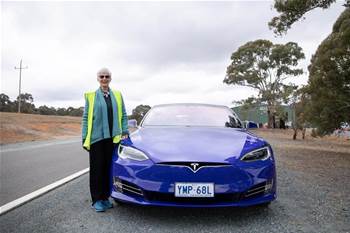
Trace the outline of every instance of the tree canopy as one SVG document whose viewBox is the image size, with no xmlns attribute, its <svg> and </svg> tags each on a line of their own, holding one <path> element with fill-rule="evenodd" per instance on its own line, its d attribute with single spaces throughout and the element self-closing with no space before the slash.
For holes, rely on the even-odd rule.
<svg viewBox="0 0 350 233">
<path fill-rule="evenodd" d="M 309 112 L 308 117 L 311 122 L 317 126 L 320 134 L 330 133 L 340 126 L 342 122 L 350 122 L 350 10 L 348 7 L 340 16 L 334 24 L 332 33 L 321 43 L 311 60 L 311 64 L 308 68 L 310 73 L 307 90 L 310 100 L 307 111 Z"/>
<path fill-rule="evenodd" d="M 21 95 L 17 97 L 17 99 L 14 103 L 14 105 L 18 106 L 18 102 L 20 99 L 21 103 L 21 112 L 24 113 L 34 113 L 35 111 L 35 105 L 33 104 L 34 100 L 33 95 L 29 93 L 22 93 Z"/>
<path fill-rule="evenodd" d="M 2 93 L 0 95 L 0 112 L 17 112 L 18 110 L 18 100 L 21 99 L 21 113 L 27 113 L 47 115 L 58 115 L 65 116 L 63 115 L 76 116 L 82 116 L 84 108 L 83 107 L 75 108 L 71 107 L 65 108 L 59 108 L 49 107 L 45 105 L 38 107 L 37 109 L 33 103 L 34 101 L 32 94 L 27 93 L 21 94 L 20 99 L 18 95 L 15 101 L 11 101 L 9 97 L 6 94 Z"/>
<path fill-rule="evenodd" d="M 146 114 L 151 108 L 149 105 L 139 105 L 134 109 L 132 111 L 132 115 L 129 116 L 129 119 L 134 119 L 136 120 L 139 125 L 140 123 L 141 122 L 143 118 Z"/>
<path fill-rule="evenodd" d="M 271 120 L 274 109 L 279 103 L 288 101 L 288 96 L 295 90 L 296 86 L 292 84 L 284 84 L 285 80 L 290 77 L 301 75 L 304 71 L 297 67 L 300 59 L 305 57 L 301 47 L 299 47 L 297 43 L 291 42 L 284 44 L 274 44 L 269 40 L 261 40 L 251 41 L 240 47 L 231 56 L 232 63 L 227 67 L 226 76 L 223 82 L 229 85 L 238 85 L 251 87 L 259 91 L 258 97 L 251 97 L 246 101 L 263 103 L 267 104 L 268 108 L 269 126 L 271 126 Z"/>
<path fill-rule="evenodd" d="M 291 27 L 292 24 L 303 18 L 306 13 L 314 9 L 319 8 L 326 9 L 330 7 L 330 5 L 337 1 L 334 0 L 275 0 L 274 7 L 280 15 L 275 17 L 268 23 L 269 27 L 273 30 L 275 34 L 280 35 L 287 32 Z M 345 8 L 350 6 L 350 0 L 346 0 L 344 4 Z"/>
<path fill-rule="evenodd" d="M 16 107 L 7 95 L 3 93 L 1 93 L 0 96 L 0 111 L 3 112 L 10 112 L 14 111 L 15 107 Z"/>
</svg>

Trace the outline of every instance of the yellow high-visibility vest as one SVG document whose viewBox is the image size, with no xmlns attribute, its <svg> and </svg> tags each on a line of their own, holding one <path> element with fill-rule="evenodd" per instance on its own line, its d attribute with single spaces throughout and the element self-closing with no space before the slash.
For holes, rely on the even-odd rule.
<svg viewBox="0 0 350 233">
<path fill-rule="evenodd" d="M 95 92 L 91 92 L 85 93 L 85 98 L 88 102 L 89 103 L 88 116 L 88 124 L 87 135 L 85 140 L 83 146 L 89 150 L 90 150 L 93 121 L 93 114 L 94 104 L 96 92 L 94 91 Z M 114 90 L 112 91 L 116 99 L 118 112 L 118 118 L 119 128 L 122 129 L 122 100 L 121 93 L 118 91 Z M 113 143 L 119 143 L 121 138 L 121 135 L 116 135 L 113 139 Z"/>
</svg>

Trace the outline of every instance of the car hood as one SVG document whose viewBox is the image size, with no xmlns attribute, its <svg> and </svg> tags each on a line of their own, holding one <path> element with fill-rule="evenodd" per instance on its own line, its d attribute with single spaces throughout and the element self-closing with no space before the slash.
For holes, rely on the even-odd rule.
<svg viewBox="0 0 350 233">
<path fill-rule="evenodd" d="M 267 144 L 264 140 L 243 129 L 207 127 L 142 127 L 130 135 L 132 146 L 141 150 L 147 154 L 151 160 L 156 163 L 163 162 L 176 162 L 174 161 L 188 162 L 192 161 L 197 162 L 232 162 L 238 159 L 242 155 L 250 151 L 263 146 Z"/>
</svg>

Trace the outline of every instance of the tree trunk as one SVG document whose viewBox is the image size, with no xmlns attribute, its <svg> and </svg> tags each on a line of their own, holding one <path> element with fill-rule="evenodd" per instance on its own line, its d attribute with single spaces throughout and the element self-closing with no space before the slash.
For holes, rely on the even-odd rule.
<svg viewBox="0 0 350 233">
<path fill-rule="evenodd" d="M 293 136 L 293 140 L 296 140 L 297 134 L 297 128 L 293 128 L 294 133 Z"/>
<path fill-rule="evenodd" d="M 306 128 L 303 128 L 302 131 L 302 138 L 304 141 L 305 138 Z"/>
<path fill-rule="evenodd" d="M 272 106 L 267 106 L 268 111 L 267 109 L 268 123 L 268 128 L 273 128 L 274 124 L 275 126 L 274 119 L 274 115 L 273 117 L 274 112 L 272 110 Z"/>
</svg>

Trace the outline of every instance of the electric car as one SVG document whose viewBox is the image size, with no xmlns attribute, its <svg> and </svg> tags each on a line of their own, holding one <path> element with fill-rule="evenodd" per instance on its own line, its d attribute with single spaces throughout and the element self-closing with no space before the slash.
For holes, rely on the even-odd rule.
<svg viewBox="0 0 350 233">
<path fill-rule="evenodd" d="M 231 109 L 225 106 L 187 103 L 188 104 L 165 104 L 155 106 L 149 110 L 136 131 L 131 134 L 128 140 L 123 140 L 113 157 L 112 180 L 112 191 L 111 196 L 118 202 L 131 203 L 141 205 L 185 207 L 217 207 L 263 205 L 267 205 L 276 198 L 276 174 L 275 161 L 272 149 L 268 142 L 243 128 L 240 119 Z"/>
</svg>

